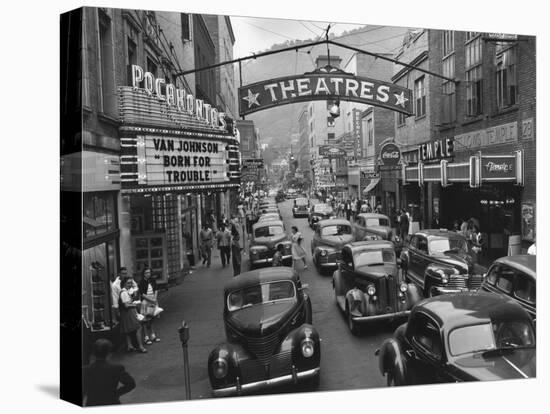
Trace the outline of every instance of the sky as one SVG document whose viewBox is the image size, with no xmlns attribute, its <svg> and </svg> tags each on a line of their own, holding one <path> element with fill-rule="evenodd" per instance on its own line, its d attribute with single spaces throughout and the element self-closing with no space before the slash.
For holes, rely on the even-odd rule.
<svg viewBox="0 0 550 414">
<path fill-rule="evenodd" d="M 267 49 L 273 44 L 296 39 L 304 40 L 316 38 L 322 35 L 329 24 L 331 25 L 330 33 L 338 35 L 347 30 L 351 30 L 366 25 L 336 23 L 330 22 L 299 21 L 295 20 L 242 17 L 231 16 L 231 21 L 236 40 L 233 51 L 235 58 L 243 57 Z"/>
</svg>

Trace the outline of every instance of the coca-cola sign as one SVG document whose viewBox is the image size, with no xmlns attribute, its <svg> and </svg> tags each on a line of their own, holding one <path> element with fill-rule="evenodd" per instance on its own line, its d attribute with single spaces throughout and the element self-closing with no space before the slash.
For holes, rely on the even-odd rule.
<svg viewBox="0 0 550 414">
<path fill-rule="evenodd" d="M 383 165 L 388 166 L 394 166 L 398 165 L 398 164 L 401 159 L 401 153 L 399 147 L 395 144 L 390 142 L 385 144 L 384 144 L 380 151 L 380 158 Z"/>
</svg>

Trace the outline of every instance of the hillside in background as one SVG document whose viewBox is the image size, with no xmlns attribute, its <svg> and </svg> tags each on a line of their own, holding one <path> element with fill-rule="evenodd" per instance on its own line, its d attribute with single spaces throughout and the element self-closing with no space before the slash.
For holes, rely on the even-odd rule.
<svg viewBox="0 0 550 414">
<path fill-rule="evenodd" d="M 315 69 L 315 59 L 321 55 L 327 55 L 326 45 L 318 45 L 313 47 L 279 53 L 247 61 L 242 64 L 243 85 L 278 77 L 301 74 Z M 280 148 L 290 148 L 291 135 L 298 133 L 298 120 L 301 110 L 308 103 L 300 103 L 274 108 L 248 115 L 246 119 L 251 119 L 260 130 L 261 143 Z M 410 28 L 381 26 L 366 26 L 335 37 L 331 36 L 334 41 L 376 53 L 389 54 L 393 57 L 401 46 L 403 38 Z M 355 52 L 330 45 L 330 56 L 339 56 L 342 60 L 341 65 L 343 69 Z M 319 39 L 312 39 L 289 41 L 271 46 L 268 50 L 277 50 L 292 46 L 310 43 Z M 236 71 L 238 83 L 238 67 Z"/>
</svg>

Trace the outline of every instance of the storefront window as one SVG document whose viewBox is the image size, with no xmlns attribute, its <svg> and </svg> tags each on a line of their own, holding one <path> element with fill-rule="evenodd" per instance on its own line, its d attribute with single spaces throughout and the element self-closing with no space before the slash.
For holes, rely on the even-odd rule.
<svg viewBox="0 0 550 414">
<path fill-rule="evenodd" d="M 99 193 L 84 193 L 83 206 L 84 237 L 87 238 L 100 235 L 107 232 L 116 230 L 116 222 L 115 201 L 113 193 L 107 192 L 103 192 Z"/>
<path fill-rule="evenodd" d="M 116 242 L 113 240 L 87 249 L 83 251 L 82 286 L 82 299 L 83 317 L 86 323 L 92 331 L 108 330 L 112 328 L 111 301 L 111 292 L 110 283 L 116 272 Z"/>
</svg>

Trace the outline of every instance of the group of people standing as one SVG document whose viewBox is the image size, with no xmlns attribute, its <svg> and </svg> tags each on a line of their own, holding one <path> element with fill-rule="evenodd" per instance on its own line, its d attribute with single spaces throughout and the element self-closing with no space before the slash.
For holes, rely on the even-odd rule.
<svg viewBox="0 0 550 414">
<path fill-rule="evenodd" d="M 222 267 L 223 268 L 231 262 L 233 266 L 234 276 L 241 274 L 241 254 L 242 248 L 240 244 L 240 233 L 238 229 L 240 225 L 236 215 L 230 222 L 223 218 L 218 227 L 217 231 L 213 230 L 207 222 L 204 223 L 200 235 L 200 247 L 202 262 L 203 266 L 210 267 L 211 263 L 212 248 L 214 247 L 214 241 L 216 245 L 220 252 Z"/>
<path fill-rule="evenodd" d="M 336 213 L 338 217 L 344 217 L 348 220 L 356 220 L 357 214 L 364 213 L 382 213 L 382 206 L 380 201 L 378 200 L 374 208 L 371 205 L 367 200 L 363 200 L 359 198 L 348 199 L 346 200 L 342 199 L 338 201 L 335 198 L 330 199 L 330 203 L 333 209 Z"/>
<path fill-rule="evenodd" d="M 132 276 L 129 276 L 126 267 L 121 267 L 117 278 L 113 281 L 111 290 L 112 296 L 113 309 L 116 316 L 119 321 L 120 333 L 125 336 L 126 344 L 126 350 L 129 352 L 135 352 L 146 353 L 147 350 L 144 345 L 150 345 L 156 342 L 160 342 L 160 338 L 156 334 L 154 330 L 154 321 L 160 314 L 163 310 L 158 305 L 158 289 L 150 268 L 146 267 L 143 271 L 141 280 L 137 284 Z M 133 345 L 135 341 L 137 348 Z"/>
</svg>

